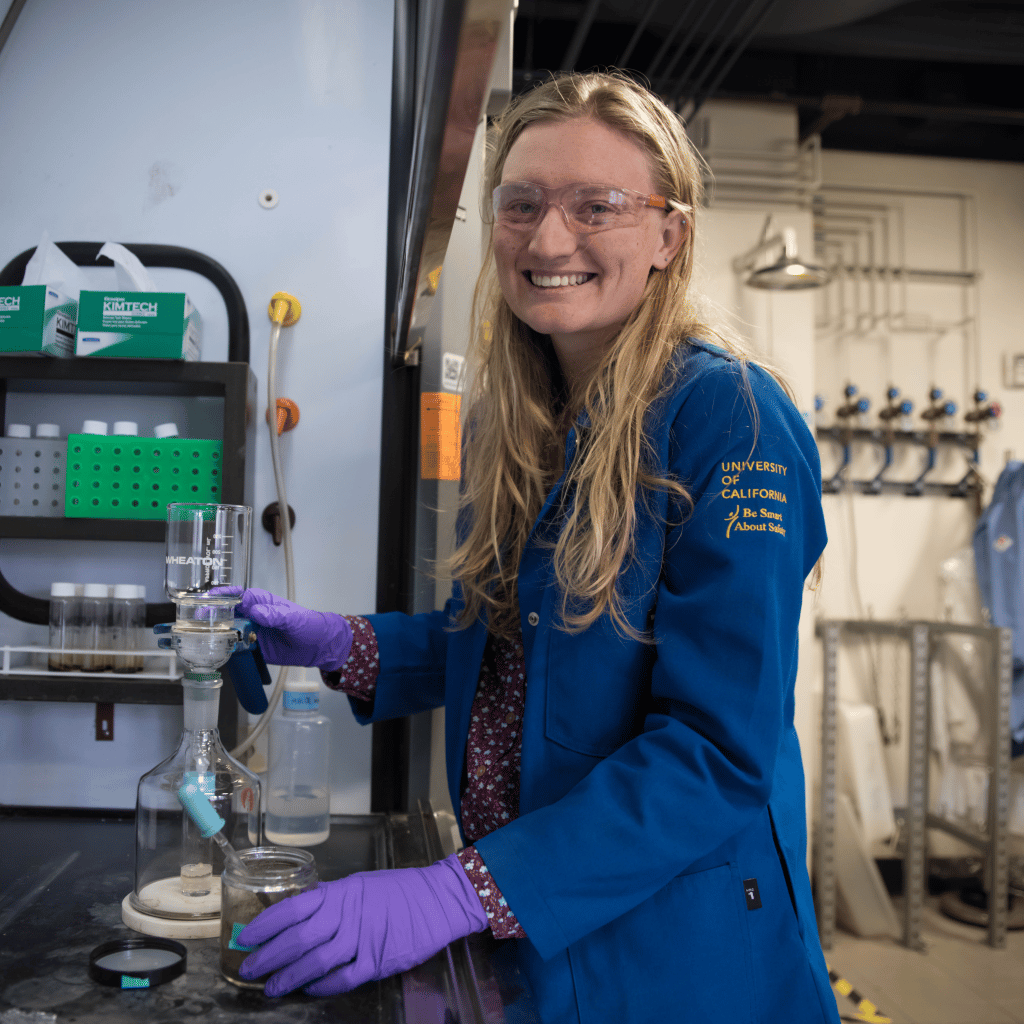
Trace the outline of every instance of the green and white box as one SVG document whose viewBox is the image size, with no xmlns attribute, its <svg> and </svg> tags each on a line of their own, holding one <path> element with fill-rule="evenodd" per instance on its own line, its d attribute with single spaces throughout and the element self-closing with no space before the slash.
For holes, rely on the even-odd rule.
<svg viewBox="0 0 1024 1024">
<path fill-rule="evenodd" d="M 78 303 L 66 295 L 46 285 L 0 286 L 0 352 L 38 353 L 52 356 L 69 357 L 74 355 L 76 326 L 78 318 Z"/>
<path fill-rule="evenodd" d="M 170 359 L 194 361 L 199 359 L 201 338 L 201 317 L 185 293 L 121 291 L 83 291 L 80 296 L 76 351 L 77 356 Z"/>
</svg>

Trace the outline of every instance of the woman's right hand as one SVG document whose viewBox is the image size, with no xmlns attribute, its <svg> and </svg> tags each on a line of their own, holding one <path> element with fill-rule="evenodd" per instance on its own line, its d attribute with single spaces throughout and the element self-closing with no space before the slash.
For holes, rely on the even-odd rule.
<svg viewBox="0 0 1024 1024">
<path fill-rule="evenodd" d="M 251 620 L 257 626 L 257 636 L 264 658 L 268 664 L 316 667 L 326 671 L 338 671 L 348 658 L 352 642 L 352 632 L 347 620 L 339 614 L 313 611 L 262 589 L 251 588 L 240 592 L 237 610 L 240 615 Z"/>
</svg>

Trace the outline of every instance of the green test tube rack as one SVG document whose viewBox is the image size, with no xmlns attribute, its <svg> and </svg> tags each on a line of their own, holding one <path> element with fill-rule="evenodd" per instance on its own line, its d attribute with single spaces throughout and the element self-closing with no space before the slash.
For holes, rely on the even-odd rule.
<svg viewBox="0 0 1024 1024">
<path fill-rule="evenodd" d="M 79 434 L 71 434 L 67 440 L 65 514 L 69 518 L 160 520 L 166 519 L 166 505 L 176 502 L 221 502 L 223 470 L 222 441 L 216 440 L 169 438 L 165 439 Z"/>
</svg>

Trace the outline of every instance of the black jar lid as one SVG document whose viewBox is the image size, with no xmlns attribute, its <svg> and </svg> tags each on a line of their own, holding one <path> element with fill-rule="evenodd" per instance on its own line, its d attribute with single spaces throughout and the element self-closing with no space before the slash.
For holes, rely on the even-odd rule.
<svg viewBox="0 0 1024 1024">
<path fill-rule="evenodd" d="M 94 981 L 107 986 L 125 989 L 142 989 L 154 987 L 172 980 L 186 971 L 187 948 L 176 941 L 157 937 L 146 936 L 102 943 L 91 951 L 89 961 L 89 975 Z"/>
</svg>

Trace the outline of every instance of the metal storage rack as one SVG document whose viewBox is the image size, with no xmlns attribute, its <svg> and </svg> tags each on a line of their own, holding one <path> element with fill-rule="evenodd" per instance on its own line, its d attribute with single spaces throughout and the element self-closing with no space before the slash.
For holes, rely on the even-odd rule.
<svg viewBox="0 0 1024 1024">
<path fill-rule="evenodd" d="M 249 330 L 246 306 L 236 282 L 222 265 L 199 252 L 175 246 L 130 243 L 126 246 L 147 266 L 186 269 L 206 277 L 217 287 L 224 301 L 228 319 L 228 362 L 215 363 L 93 357 L 64 359 L 0 354 L 0 428 L 6 423 L 6 401 L 9 393 L 155 395 L 216 398 L 222 401 L 221 438 L 223 447 L 222 500 L 227 503 L 253 504 L 253 458 L 256 423 L 256 379 L 249 365 Z M 97 703 L 97 735 L 100 735 L 100 706 L 121 703 L 182 704 L 180 685 L 164 681 L 121 678 L 111 674 L 40 675 L 0 675 L 0 700 L 31 700 Z M 50 516 L 0 515 L 0 538 L 22 538 L 164 542 L 167 527 L 163 520 L 92 519 Z M 0 573 L 0 610 L 23 621 L 47 624 L 50 602 L 17 591 Z M 78 265 L 112 265 L 105 257 L 96 260 L 102 242 L 58 242 L 58 247 Z M 219 726 L 226 743 L 233 746 L 237 730 L 235 701 L 221 700 Z M 1 285 L 18 284 L 34 249 L 21 252 L 0 271 Z M 169 603 L 150 603 L 145 611 L 147 626 L 175 619 L 175 607 Z"/>
<path fill-rule="evenodd" d="M 940 829 L 979 850 L 986 861 L 990 881 L 987 942 L 994 948 L 1005 948 L 1009 875 L 1008 852 L 1009 777 L 1010 748 L 1009 725 L 1012 672 L 1012 632 L 1008 629 L 924 621 L 821 620 L 815 630 L 823 640 L 824 672 L 819 820 L 816 831 L 815 856 L 816 899 L 821 946 L 827 951 L 833 947 L 836 925 L 836 879 L 835 858 L 838 655 L 843 638 L 878 636 L 904 638 L 910 645 L 910 669 L 908 741 L 908 795 L 905 824 L 903 942 L 909 949 L 922 950 L 921 921 L 926 883 L 926 828 Z M 969 635 L 988 642 L 990 649 L 987 693 L 990 699 L 984 724 L 990 738 L 987 829 L 983 832 L 972 830 L 928 812 L 930 709 L 929 669 L 937 637 L 956 634 Z"/>
</svg>

